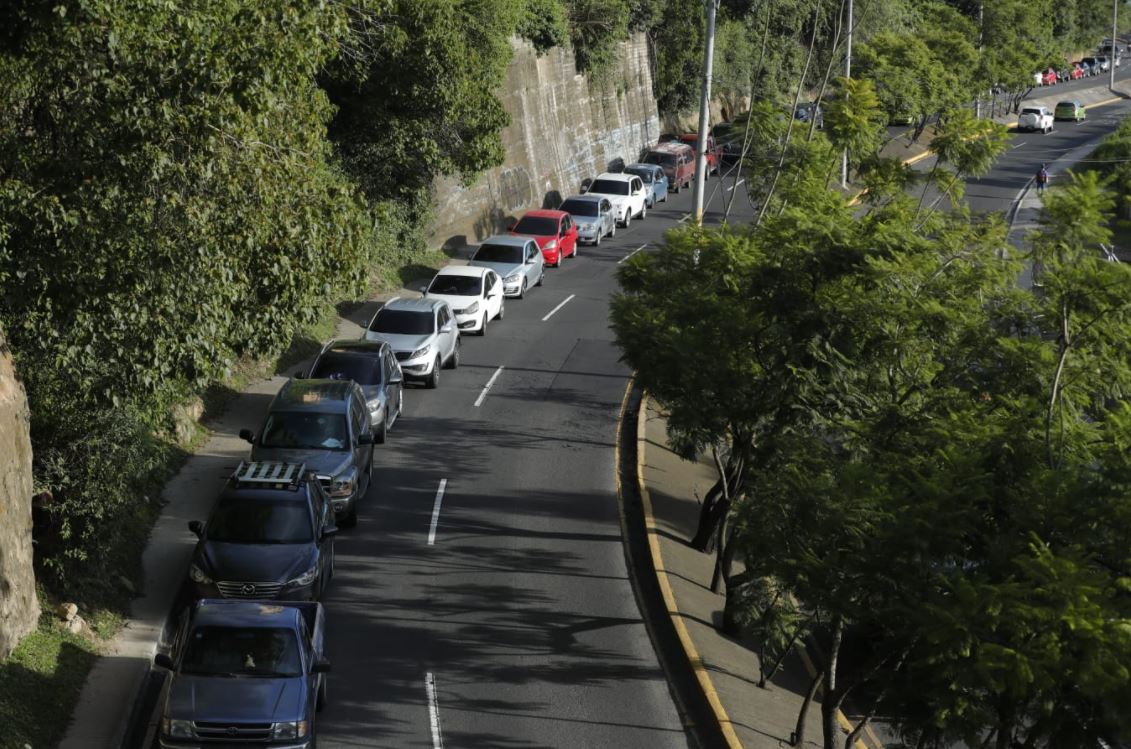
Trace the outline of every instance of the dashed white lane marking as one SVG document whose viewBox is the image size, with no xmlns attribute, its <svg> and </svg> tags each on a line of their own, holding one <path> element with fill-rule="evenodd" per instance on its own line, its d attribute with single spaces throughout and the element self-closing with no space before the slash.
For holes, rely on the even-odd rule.
<svg viewBox="0 0 1131 749">
<path fill-rule="evenodd" d="M 687 221 L 691 218 L 692 214 L 688 214 L 684 215 L 681 219 L 678 220 L 678 223 L 683 223 Z"/>
<path fill-rule="evenodd" d="M 429 717 L 432 737 L 433 749 L 442 749 L 443 745 L 435 683 L 434 677 L 432 673 L 428 672 L 425 677 L 425 682 L 429 711 Z"/>
<path fill-rule="evenodd" d="M 492 387 L 499 375 L 503 370 L 504 366 L 499 366 L 489 379 L 476 400 L 474 404 L 475 407 L 480 407 L 486 396 Z"/>
<path fill-rule="evenodd" d="M 736 183 L 730 187 L 726 188 L 728 192 L 733 190 L 740 186 L 745 182 L 745 178 L 742 178 Z"/>
<path fill-rule="evenodd" d="M 571 294 L 564 300 L 555 307 L 548 313 L 542 318 L 542 321 L 546 321 L 559 310 L 575 297 L 575 295 Z M 489 382 L 488 386 L 489 388 L 490 384 Z"/>
<path fill-rule="evenodd" d="M 648 246 L 647 243 L 645 243 L 631 252 L 623 258 L 619 260 L 617 264 L 622 264 L 636 254 Z"/>
<path fill-rule="evenodd" d="M 1012 146 L 1010 150 L 1015 150 L 1025 145 L 1026 144 L 1025 142 L 1021 142 L 1016 145 Z"/>
<path fill-rule="evenodd" d="M 446 489 L 447 479 L 441 479 L 435 498 L 428 538 L 428 545 L 431 546 L 435 545 L 436 533 L 444 494 Z"/>
</svg>

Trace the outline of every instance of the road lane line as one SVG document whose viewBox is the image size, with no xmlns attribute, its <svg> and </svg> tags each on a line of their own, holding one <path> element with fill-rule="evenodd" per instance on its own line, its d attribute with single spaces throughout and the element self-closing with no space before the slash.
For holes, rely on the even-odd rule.
<svg viewBox="0 0 1131 749">
<path fill-rule="evenodd" d="M 475 407 L 480 407 L 489 391 L 504 368 L 503 366 L 499 366 L 487 382 L 474 404 Z"/>
<path fill-rule="evenodd" d="M 727 192 L 732 191 L 745 182 L 745 181 L 744 177 L 736 183 L 730 187 L 727 188 Z"/>
<path fill-rule="evenodd" d="M 683 223 L 689 220 L 692 216 L 692 214 L 688 213 L 678 220 L 678 223 Z"/>
<path fill-rule="evenodd" d="M 645 243 L 631 252 L 623 258 L 616 263 L 621 264 L 648 246 L 647 243 Z"/>
<path fill-rule="evenodd" d="M 1016 150 L 1016 149 L 1021 147 L 1026 144 L 1026 142 L 1022 142 L 1018 144 L 1013 146 L 1012 146 L 1010 150 Z"/>
<path fill-rule="evenodd" d="M 546 321 L 559 310 L 576 296 L 572 294 L 564 300 L 543 317 L 541 321 Z M 490 387 L 490 383 L 488 383 L 488 387 Z"/>
<path fill-rule="evenodd" d="M 428 701 L 430 725 L 433 745 L 433 749 L 443 749 L 443 744 L 439 716 L 434 676 L 431 672 L 427 672 L 425 679 L 426 692 Z"/>
<path fill-rule="evenodd" d="M 437 527 L 442 504 L 443 497 L 446 489 L 447 479 L 440 479 L 439 486 L 435 498 L 428 538 L 428 545 L 433 546 L 435 542 Z"/>
</svg>

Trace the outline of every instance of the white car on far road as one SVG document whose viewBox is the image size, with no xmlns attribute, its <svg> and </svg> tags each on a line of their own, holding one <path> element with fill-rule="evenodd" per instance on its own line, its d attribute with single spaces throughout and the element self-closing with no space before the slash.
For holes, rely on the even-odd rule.
<svg viewBox="0 0 1131 749">
<path fill-rule="evenodd" d="M 1046 133 L 1053 131 L 1054 115 L 1046 106 L 1032 106 L 1023 108 L 1020 113 L 1017 125 L 1019 131 L 1039 131 Z"/>
<path fill-rule="evenodd" d="M 608 198 L 612 205 L 617 222 L 626 228 L 634 217 L 645 218 L 647 210 L 646 202 L 651 188 L 646 188 L 639 176 L 623 173 L 604 173 L 595 178 L 585 191 L 585 194 Z"/>
<path fill-rule="evenodd" d="M 422 291 L 426 297 L 441 299 L 447 302 L 452 309 L 460 332 L 473 332 L 479 335 L 485 335 L 489 320 L 504 318 L 505 306 L 502 282 L 497 273 L 489 268 L 482 267 L 453 265 L 442 268 Z"/>
</svg>

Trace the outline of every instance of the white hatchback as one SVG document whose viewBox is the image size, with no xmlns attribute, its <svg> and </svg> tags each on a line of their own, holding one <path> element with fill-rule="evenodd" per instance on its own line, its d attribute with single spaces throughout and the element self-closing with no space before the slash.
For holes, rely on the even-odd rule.
<svg viewBox="0 0 1131 749">
<path fill-rule="evenodd" d="M 460 332 L 473 332 L 484 336 L 490 319 L 503 319 L 505 312 L 505 303 L 501 279 L 491 268 L 453 265 L 442 268 L 427 286 L 421 290 L 426 297 L 440 299 L 448 303 L 454 314 Z"/>
</svg>

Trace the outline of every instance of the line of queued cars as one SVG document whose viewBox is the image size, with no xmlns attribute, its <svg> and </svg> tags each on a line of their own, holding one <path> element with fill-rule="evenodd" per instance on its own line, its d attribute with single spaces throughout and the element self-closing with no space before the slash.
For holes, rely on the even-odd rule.
<svg viewBox="0 0 1131 749">
<path fill-rule="evenodd" d="M 506 299 L 521 299 L 545 281 L 547 269 L 577 255 L 581 243 L 597 245 L 688 184 L 694 177 L 694 151 L 685 141 L 692 135 L 655 145 L 638 163 L 593 178 L 582 194 L 569 197 L 555 210 L 530 210 L 503 233 L 482 240 L 467 264 L 443 267 L 422 290 L 419 298 L 394 297 L 376 310 L 359 340 L 333 340 L 323 346 L 311 365 L 291 376 L 275 395 L 259 428 L 239 431 L 251 451 L 228 478 L 207 519 L 187 523 L 196 540 L 185 584 L 192 600 L 153 662 L 170 673 L 162 688 L 157 744 L 164 749 L 183 749 L 220 742 L 253 742 L 277 748 L 309 749 L 316 744 L 316 714 L 326 705 L 329 663 L 324 654 L 325 613 L 319 601 L 335 575 L 334 540 L 340 529 L 358 523 L 358 506 L 373 482 L 375 446 L 384 443 L 403 411 L 406 383 L 438 388 L 442 369 L 459 367 L 462 333 L 485 335 L 491 322 L 505 318 Z M 707 168 L 717 172 L 720 156 L 710 141 Z"/>
<path fill-rule="evenodd" d="M 1058 68 L 1050 66 L 1033 74 L 1033 78 L 1035 86 L 1052 86 L 1060 83 L 1098 75 L 1110 71 L 1112 65 L 1120 68 L 1123 49 L 1119 43 L 1106 38 L 1098 47 L 1096 53 Z"/>
</svg>

